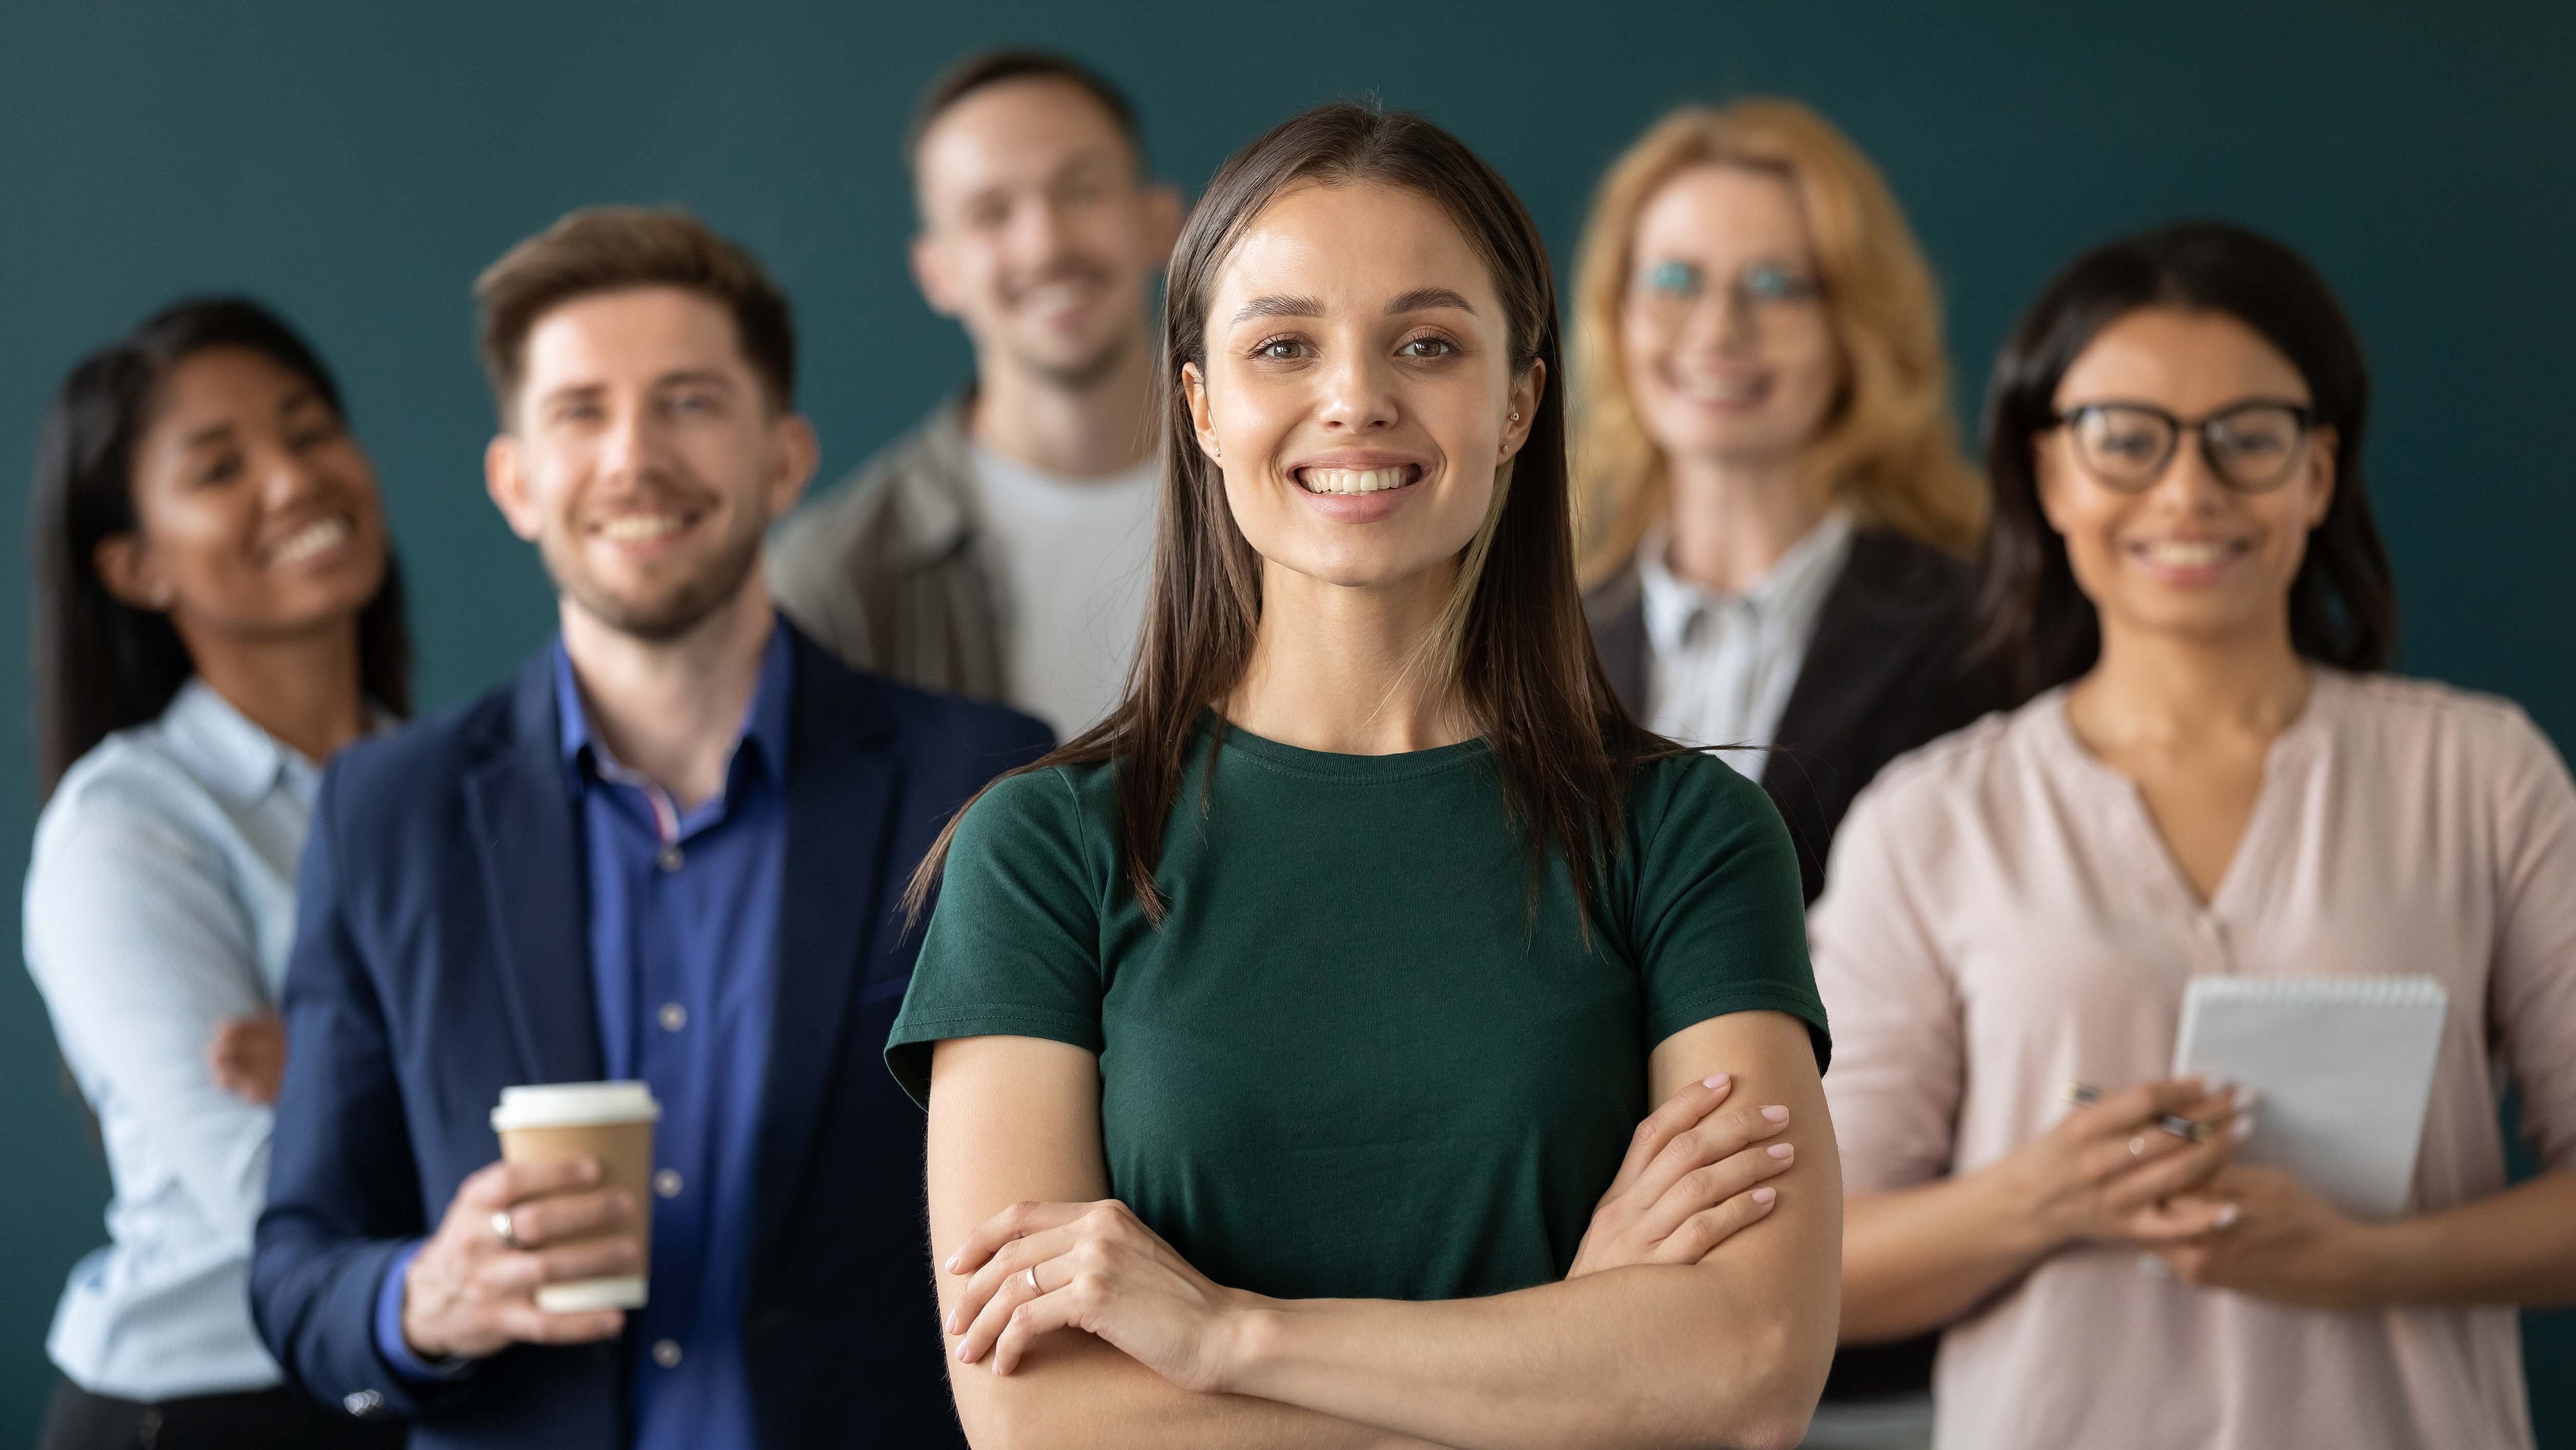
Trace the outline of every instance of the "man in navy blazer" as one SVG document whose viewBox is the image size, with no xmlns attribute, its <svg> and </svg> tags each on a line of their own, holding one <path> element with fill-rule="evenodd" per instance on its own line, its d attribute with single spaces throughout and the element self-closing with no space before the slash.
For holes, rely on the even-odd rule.
<svg viewBox="0 0 2576 1450">
<path fill-rule="evenodd" d="M 517 533 L 539 545 L 560 597 L 561 634 L 507 686 L 459 710 L 345 752 L 326 772 L 304 865 L 285 1003 L 290 1049 L 251 1274 L 254 1318 L 289 1379 L 355 1413 L 412 1416 L 414 1444 L 566 1450 L 963 1445 L 946 1386 L 921 1208 L 922 1123 L 879 1060 L 918 945 L 899 907 L 906 881 L 947 817 L 993 776 L 1042 752 L 1047 731 L 1027 717 L 853 672 L 773 615 L 762 571 L 763 534 L 811 476 L 812 429 L 793 412 L 793 336 L 786 303 L 749 256 L 680 213 L 592 209 L 520 244 L 479 281 L 484 355 L 503 418 L 485 461 L 489 491 Z M 596 1162 L 502 1165 L 489 1115 L 505 1087 L 641 1079 L 657 1100 L 648 1302 L 636 1309 L 549 1314 L 533 1302 L 540 1285 L 642 1272 L 641 1205 L 603 1182 Z"/>
</svg>

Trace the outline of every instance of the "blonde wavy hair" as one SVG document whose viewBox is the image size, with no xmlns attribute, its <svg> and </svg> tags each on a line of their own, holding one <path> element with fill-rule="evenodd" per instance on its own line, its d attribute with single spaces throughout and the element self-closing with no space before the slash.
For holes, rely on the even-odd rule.
<svg viewBox="0 0 2576 1450">
<path fill-rule="evenodd" d="M 1644 430 L 1626 374 L 1620 337 L 1639 216 L 1664 185 L 1680 172 L 1706 165 L 1743 167 L 1785 177 L 1799 197 L 1813 240 L 1823 302 L 1846 369 L 1839 399 L 1802 463 L 1806 479 L 1863 517 L 1959 555 L 1972 553 L 1984 525 L 1989 497 L 1983 477 L 1962 458 L 1950 404 L 1937 285 L 1898 204 L 1876 168 L 1835 126 L 1804 105 L 1780 98 L 1747 98 L 1720 108 L 1686 107 L 1663 118 L 1612 166 L 1600 185 L 1577 257 L 1570 380 L 1578 542 L 1587 582 L 1607 578 L 1629 564 L 1644 534 L 1670 507 L 1666 459 Z"/>
</svg>

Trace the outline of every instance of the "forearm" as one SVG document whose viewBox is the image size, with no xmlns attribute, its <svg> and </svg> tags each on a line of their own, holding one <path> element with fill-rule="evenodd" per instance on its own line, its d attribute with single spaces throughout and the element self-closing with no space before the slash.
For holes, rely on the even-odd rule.
<svg viewBox="0 0 2576 1450">
<path fill-rule="evenodd" d="M 2576 1302 L 2576 1171 L 2561 1170 L 2457 1208 L 2364 1229 L 2351 1280 L 2372 1305 L 2496 1304 L 2529 1306 Z"/>
<path fill-rule="evenodd" d="M 1899 1190 L 1854 1196 L 1846 1203 L 1841 1336 L 1844 1343 L 1891 1342 L 1944 1327 L 2024 1275 L 2057 1247 L 1991 1169 Z"/>
<path fill-rule="evenodd" d="M 1010 1376 L 996 1376 L 984 1365 L 950 1364 L 952 1387 L 968 1440 L 979 1450 L 1306 1450 L 1437 1450 L 1426 1442 L 1303 1408 L 1242 1394 L 1211 1394 L 1182 1390 L 1114 1348 L 1086 1334 L 1058 1334 L 1037 1343 Z"/>
<path fill-rule="evenodd" d="M 1637 1266 L 1490 1298 L 1424 1303 L 1337 1300 L 1269 1301 L 1243 1315 L 1229 1388 L 1460 1447 L 1786 1446 L 1800 1439 L 1820 1389 L 1834 1330 L 1831 1296 L 1757 1295 L 1716 1261 L 1698 1266 Z"/>
</svg>

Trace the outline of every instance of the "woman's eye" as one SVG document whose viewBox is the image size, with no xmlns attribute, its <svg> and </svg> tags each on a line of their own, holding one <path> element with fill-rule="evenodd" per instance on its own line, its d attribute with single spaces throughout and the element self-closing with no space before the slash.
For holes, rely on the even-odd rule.
<svg viewBox="0 0 2576 1450">
<path fill-rule="evenodd" d="M 242 475 L 246 465 L 242 457 L 237 454 L 225 454 L 211 461 L 200 475 L 200 485 L 215 485 L 227 483 Z"/>
<path fill-rule="evenodd" d="M 1743 287 L 1753 298 L 1765 301 L 1785 301 L 1800 300 L 1813 294 L 1814 286 L 1809 280 L 1785 268 L 1772 264 L 1759 263 L 1747 268 L 1743 275 Z"/>
<path fill-rule="evenodd" d="M 1692 264 L 1676 260 L 1668 260 L 1658 263 L 1647 271 L 1644 281 L 1647 288 L 1655 292 L 1681 298 L 1696 296 L 1701 287 L 1701 270 Z"/>
<path fill-rule="evenodd" d="M 1437 337 L 1416 338 L 1404 344 L 1399 350 L 1399 356 L 1414 358 L 1430 358 L 1454 355 L 1459 349 L 1448 339 Z"/>
<path fill-rule="evenodd" d="M 1304 345 L 1301 340 L 1293 338 L 1275 338 L 1256 345 L 1252 355 L 1258 358 L 1275 361 L 1291 361 L 1301 357 Z"/>
</svg>

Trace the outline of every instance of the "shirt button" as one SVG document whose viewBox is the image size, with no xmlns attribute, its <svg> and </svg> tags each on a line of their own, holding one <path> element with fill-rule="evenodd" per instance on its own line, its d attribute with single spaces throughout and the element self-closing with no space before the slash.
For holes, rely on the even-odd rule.
<svg viewBox="0 0 2576 1450">
<path fill-rule="evenodd" d="M 684 862 L 684 852 L 675 844 L 663 846 L 656 863 L 665 873 L 678 871 Z"/>
<path fill-rule="evenodd" d="M 683 1183 L 681 1175 L 675 1170 L 665 1168 L 654 1175 L 652 1186 L 657 1196 L 665 1199 L 676 1198 L 682 1190 Z"/>
<path fill-rule="evenodd" d="M 684 1357 L 681 1348 L 674 1340 L 664 1339 L 654 1343 L 651 1349 L 651 1354 L 655 1363 L 666 1370 L 676 1368 Z"/>
<path fill-rule="evenodd" d="M 347 1413 L 354 1417 L 365 1417 L 382 1406 L 382 1396 L 378 1391 L 371 1389 L 362 1389 L 346 1395 L 342 1402 Z"/>
<path fill-rule="evenodd" d="M 658 1010 L 657 1019 L 661 1027 L 668 1032 L 678 1032 L 686 1026 L 688 1019 L 688 1013 L 683 1005 L 676 1003 L 666 1003 Z"/>
</svg>

